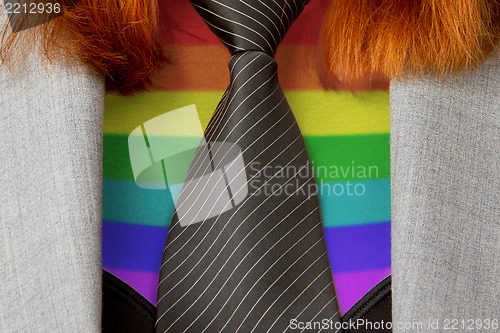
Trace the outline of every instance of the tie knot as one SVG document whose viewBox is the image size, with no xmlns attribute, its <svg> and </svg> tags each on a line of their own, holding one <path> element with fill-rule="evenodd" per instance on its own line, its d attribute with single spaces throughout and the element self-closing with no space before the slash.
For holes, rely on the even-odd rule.
<svg viewBox="0 0 500 333">
<path fill-rule="evenodd" d="M 300 0 L 191 0 L 194 7 L 212 31 L 228 49 L 233 56 L 236 52 L 252 50 L 261 51 L 274 56 L 279 44 L 286 34 L 289 28 L 301 12 L 306 1 Z"/>
</svg>

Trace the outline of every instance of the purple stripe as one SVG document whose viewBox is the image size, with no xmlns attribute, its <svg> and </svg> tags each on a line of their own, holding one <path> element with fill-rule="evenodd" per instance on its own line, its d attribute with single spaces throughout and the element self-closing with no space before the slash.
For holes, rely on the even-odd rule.
<svg viewBox="0 0 500 333">
<path fill-rule="evenodd" d="M 104 269 L 117 277 L 121 280 L 126 283 L 155 305 L 157 297 L 158 274 L 147 272 L 134 271 L 117 269 L 109 268 L 104 267 Z"/>
<path fill-rule="evenodd" d="M 386 276 L 390 274 L 390 222 L 358 226 L 330 228 L 324 228 L 324 234 L 329 257 L 334 275 L 337 293 L 342 313 L 345 312 L 367 292 Z M 135 225 L 126 223 L 103 221 L 103 265 L 106 269 L 136 290 L 150 301 L 155 304 L 159 268 L 168 228 Z"/>
<path fill-rule="evenodd" d="M 343 273 L 334 274 L 334 280 L 340 312 L 344 314 L 372 288 L 386 277 L 392 273 L 389 267 L 384 269 L 365 271 L 361 272 Z"/>
<path fill-rule="evenodd" d="M 324 236 L 331 266 L 334 273 L 361 271 L 387 268 L 391 266 L 391 254 L 390 250 L 391 246 L 390 237 L 390 222 L 384 222 L 382 223 L 356 226 L 329 228 L 324 228 Z"/>
</svg>

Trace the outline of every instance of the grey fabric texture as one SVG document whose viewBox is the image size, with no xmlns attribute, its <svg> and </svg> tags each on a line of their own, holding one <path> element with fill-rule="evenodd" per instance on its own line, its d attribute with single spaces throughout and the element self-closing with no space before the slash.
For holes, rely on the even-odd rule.
<svg viewBox="0 0 500 333">
<path fill-rule="evenodd" d="M 0 299 L 0 332 L 99 332 L 101 323 L 101 273 L 102 131 L 104 92 L 103 78 L 80 65 L 70 67 L 60 64 L 49 65 L 38 59 L 35 50 L 9 69 L 0 65 Z"/>
<path fill-rule="evenodd" d="M 394 326 L 416 324 L 411 328 L 396 328 L 393 332 L 432 331 L 444 331 L 447 321 L 460 321 L 457 327 L 460 332 L 469 331 L 472 318 L 486 323 L 500 316 L 500 127 L 500 56 L 496 53 L 477 69 L 467 71 L 442 81 L 430 79 L 392 81 L 391 86 L 391 159 L 392 220 L 392 285 Z M 499 332 L 492 328 L 488 329 L 473 327 L 474 331 Z M 417 323 L 424 325 L 421 330 Z"/>
</svg>

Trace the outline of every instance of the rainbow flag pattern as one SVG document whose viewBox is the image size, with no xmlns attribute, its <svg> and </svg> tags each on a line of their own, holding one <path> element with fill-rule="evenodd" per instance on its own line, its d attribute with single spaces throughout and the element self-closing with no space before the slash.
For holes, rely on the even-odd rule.
<svg viewBox="0 0 500 333">
<path fill-rule="evenodd" d="M 308 5 L 281 45 L 277 55 L 280 81 L 303 134 L 313 168 L 318 189 L 326 243 L 341 312 L 345 313 L 367 292 L 390 273 L 390 162 L 389 95 L 387 82 L 376 89 L 361 91 L 354 94 L 346 90 L 325 90 L 316 69 L 320 26 L 328 1 L 313 0 Z M 126 97 L 109 94 L 105 99 L 103 201 L 103 267 L 131 286 L 151 302 L 156 305 L 156 289 L 163 250 L 174 208 L 169 190 L 148 190 L 135 185 L 128 149 L 128 135 L 145 121 L 180 107 L 195 104 L 203 127 L 207 124 L 228 83 L 229 73 L 227 68 L 228 52 L 212 34 L 186 0 L 167 0 L 160 3 L 162 11 L 176 13 L 167 39 L 172 40 L 171 55 L 172 63 L 154 76 L 156 90 Z"/>
</svg>

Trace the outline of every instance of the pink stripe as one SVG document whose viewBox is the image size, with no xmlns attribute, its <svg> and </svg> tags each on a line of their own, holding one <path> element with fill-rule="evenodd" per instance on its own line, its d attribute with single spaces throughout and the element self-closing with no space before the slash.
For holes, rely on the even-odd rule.
<svg viewBox="0 0 500 333">
<path fill-rule="evenodd" d="M 104 269 L 117 277 L 121 280 L 126 283 L 156 306 L 158 279 L 159 275 L 154 273 L 119 269 L 106 268 Z"/>
<path fill-rule="evenodd" d="M 390 268 L 384 268 L 384 269 L 361 271 L 357 272 L 342 273 L 334 274 L 334 280 L 340 311 L 343 315 L 372 288 L 386 277 L 391 274 Z"/>
<path fill-rule="evenodd" d="M 392 273 L 389 267 L 384 269 L 334 274 L 334 281 L 341 314 L 344 314 L 360 299 L 378 283 Z M 129 285 L 152 303 L 156 304 L 157 293 L 158 275 L 154 273 L 110 268 L 104 268 L 109 272 L 117 277 L 121 280 Z"/>
</svg>

